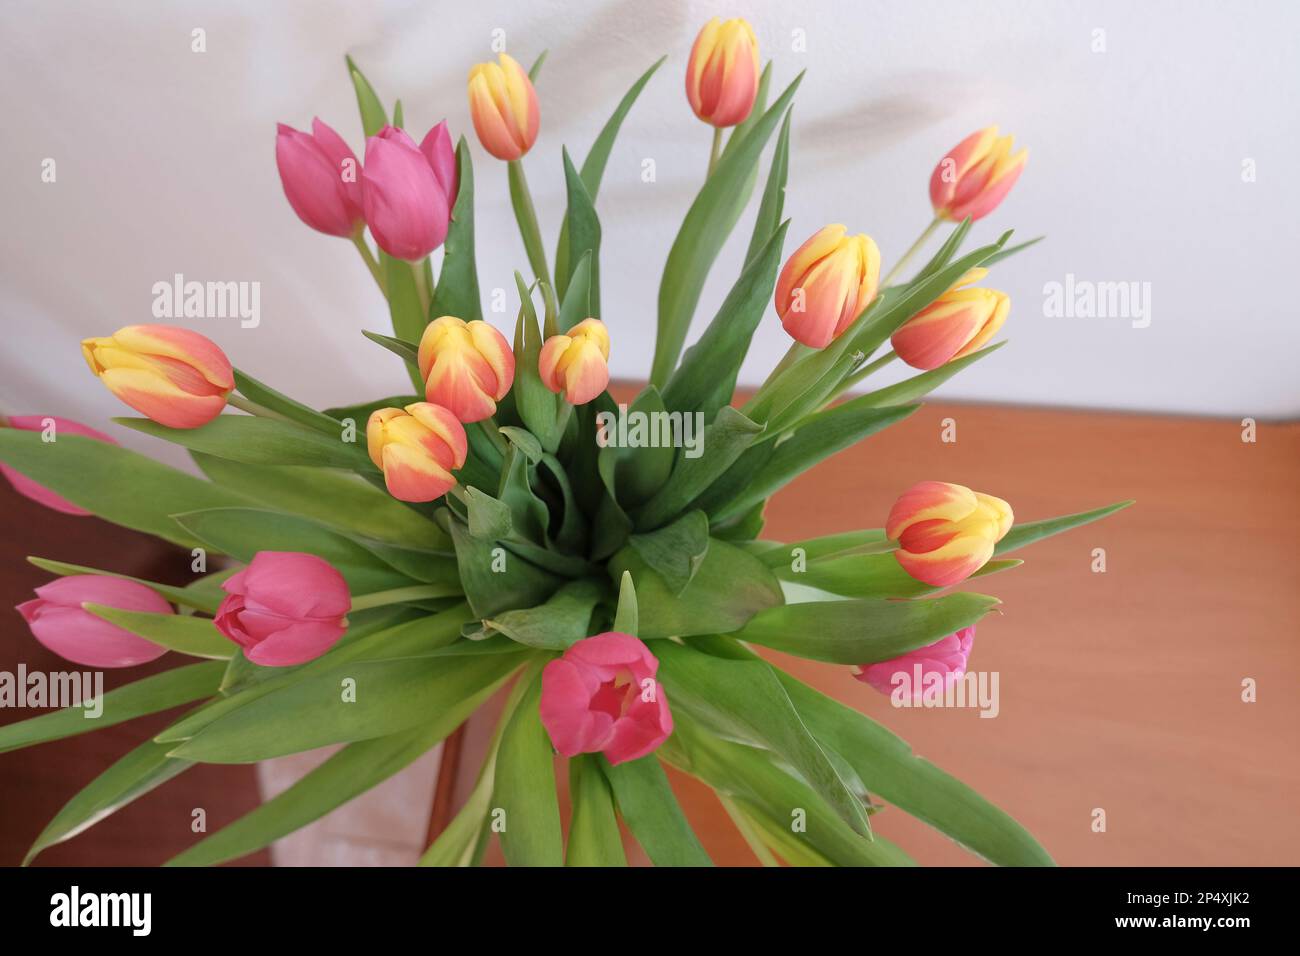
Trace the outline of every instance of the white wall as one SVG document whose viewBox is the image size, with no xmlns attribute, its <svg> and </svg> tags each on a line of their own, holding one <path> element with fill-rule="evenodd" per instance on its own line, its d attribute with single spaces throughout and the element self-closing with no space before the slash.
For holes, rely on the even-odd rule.
<svg viewBox="0 0 1300 956">
<path fill-rule="evenodd" d="M 709 131 L 688 112 L 680 79 L 694 31 L 712 13 L 748 15 L 781 83 L 808 69 L 796 106 L 788 213 L 795 243 L 830 220 L 873 234 L 889 264 L 930 218 L 925 186 L 932 166 L 963 134 L 996 121 L 1032 150 L 1027 171 L 1001 211 L 975 228 L 979 240 L 1015 225 L 1021 238 L 1048 233 L 1047 243 L 998 267 L 993 280 L 1013 297 L 1007 348 L 942 391 L 950 398 L 1267 417 L 1300 412 L 1300 324 L 1294 291 L 1300 142 L 1295 101 L 1300 53 L 1300 6 L 1288 3 L 821 3 L 477 2 L 72 4 L 7 2 L 0 12 L 2 208 L 0 408 L 10 412 L 57 412 L 97 424 L 124 413 L 81 364 L 77 341 L 150 318 L 152 284 L 179 272 L 191 279 L 260 281 L 263 324 L 245 331 L 232 320 L 191 320 L 246 370 L 321 406 L 391 393 L 404 382 L 397 360 L 360 338 L 359 327 L 387 330 L 386 314 L 351 246 L 300 226 L 281 194 L 272 155 L 276 120 L 303 127 L 318 113 L 361 149 L 360 125 L 341 57 L 350 50 L 388 101 L 400 95 L 412 128 L 448 118 L 455 133 L 470 132 L 463 81 L 499 26 L 523 63 L 550 48 L 541 81 L 542 135 L 527 163 L 549 244 L 562 214 L 561 144 L 582 155 L 631 80 L 664 51 L 671 57 L 629 118 L 602 189 L 604 313 L 613 333 L 615 375 L 643 378 L 650 362 L 659 270 L 705 165 Z M 480 275 L 485 288 L 511 287 L 511 271 L 526 264 L 506 200 L 505 169 L 475 144 Z M 1150 282 L 1151 324 L 1140 329 L 1128 318 L 1046 318 L 1043 287 L 1069 273 L 1083 280 Z M 734 279 L 750 219 L 747 214 L 705 292 L 696 332 Z M 769 313 L 745 369 L 746 382 L 760 379 L 789 343 Z M 190 52 L 192 28 L 206 29 L 207 53 Z M 656 160 L 657 183 L 640 182 L 642 159 Z M 57 160 L 57 183 L 41 183 L 41 162 Z M 795 29 L 806 30 L 807 53 L 791 50 Z M 1257 182 L 1242 182 L 1246 159 L 1256 163 Z M 1097 28 L 1105 31 L 1105 52 L 1092 52 Z M 493 320 L 509 331 L 514 307 Z"/>
</svg>

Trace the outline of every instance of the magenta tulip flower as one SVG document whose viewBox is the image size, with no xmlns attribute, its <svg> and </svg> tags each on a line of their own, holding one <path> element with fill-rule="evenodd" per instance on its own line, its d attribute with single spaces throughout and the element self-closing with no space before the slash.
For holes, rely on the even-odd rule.
<svg viewBox="0 0 1300 956">
<path fill-rule="evenodd" d="M 265 551 L 257 553 L 247 567 L 221 584 L 228 595 L 221 603 L 214 622 L 220 632 L 242 647 L 248 660 L 256 664 L 275 667 L 301 664 L 321 656 L 333 646 L 347 629 L 346 615 L 352 603 L 344 577 L 325 560 L 307 553 Z"/>
<path fill-rule="evenodd" d="M 60 496 L 5 464 L 0 464 L 0 472 L 18 493 L 50 509 L 74 516 L 86 516 L 92 513 Z M 18 430 L 43 431 L 47 420 L 53 421 L 55 442 L 62 435 L 74 435 L 87 437 L 112 444 L 117 444 L 111 437 L 93 428 L 72 420 L 55 416 L 30 415 L 8 417 L 7 425 Z"/>
<path fill-rule="evenodd" d="M 889 660 L 866 665 L 855 672 L 855 677 L 887 695 L 892 695 L 896 688 L 894 678 L 896 674 L 904 674 L 911 690 L 910 697 L 921 698 L 927 682 L 935 681 L 929 674 L 938 674 L 944 689 L 962 678 L 965 673 L 976 630 L 974 625 L 961 629 L 928 646 L 916 649 Z M 916 680 L 916 666 L 920 668 L 921 680 Z"/>
<path fill-rule="evenodd" d="M 672 732 L 673 722 L 663 690 L 655 677 L 659 663 L 643 642 L 630 635 L 609 631 L 580 641 L 566 649 L 562 657 L 547 664 L 543 671 L 540 717 L 557 751 L 565 756 L 601 752 L 613 765 L 636 759 L 656 749 Z"/>
<path fill-rule="evenodd" d="M 362 183 L 363 206 L 366 223 L 379 246 L 390 255 L 408 261 L 420 261 L 444 242 L 449 225 L 451 202 L 447 188 L 454 185 L 454 171 L 449 179 L 445 162 L 441 158 L 436 166 L 405 132 L 393 127 L 386 127 L 367 141 Z M 439 155 L 436 136 L 432 132 L 426 139 L 431 154 Z"/>
<path fill-rule="evenodd" d="M 286 198 L 302 221 L 320 232 L 339 237 L 350 237 L 362 224 L 363 214 L 359 164 L 352 150 L 334 130 L 318 119 L 313 119 L 311 135 L 282 124 L 277 125 L 276 160 Z"/>
<path fill-rule="evenodd" d="M 55 580 L 36 589 L 36 598 L 16 607 L 27 622 L 34 637 L 49 650 L 74 663 L 97 668 L 127 667 L 149 662 L 163 655 L 166 649 L 96 616 L 83 608 L 83 604 L 96 604 L 125 610 L 164 614 L 173 613 L 171 605 L 153 590 L 136 582 L 104 575 L 72 575 Z"/>
<path fill-rule="evenodd" d="M 456 154 L 445 119 L 431 128 L 422 141 L 419 147 L 433 171 L 444 192 L 449 210 L 454 207 L 458 192 L 458 179 Z"/>
</svg>

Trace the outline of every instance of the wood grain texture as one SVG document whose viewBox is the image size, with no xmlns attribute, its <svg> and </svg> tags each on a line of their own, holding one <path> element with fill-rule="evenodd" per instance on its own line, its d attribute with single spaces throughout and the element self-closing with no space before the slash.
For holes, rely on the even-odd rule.
<svg viewBox="0 0 1300 956">
<path fill-rule="evenodd" d="M 1100 523 L 1033 545 L 1018 554 L 1027 564 L 979 585 L 1005 603 L 979 627 L 969 667 L 1000 674 L 1000 714 L 983 720 L 974 710 L 900 709 L 841 669 L 772 654 L 794 674 L 889 726 L 923 755 L 976 788 L 1027 826 L 1062 865 L 1293 865 L 1300 860 L 1300 832 L 1293 824 L 1300 774 L 1295 735 L 1300 725 L 1300 644 L 1295 636 L 1300 619 L 1300 425 L 1260 425 L 1256 444 L 1242 443 L 1240 422 L 932 403 L 908 420 L 822 464 L 772 499 L 764 537 L 786 541 L 858 527 L 881 526 L 896 495 L 918 479 L 952 480 L 1008 499 L 1020 520 L 1031 520 L 1135 498 L 1137 505 Z M 873 817 L 875 828 L 928 865 L 976 862 L 950 841 L 894 808 Z M 711 840 L 730 825 L 711 795 L 682 787 L 697 826 L 727 862 L 741 862 L 731 839 Z M 957 443 L 939 441 L 944 418 L 957 421 Z M 1107 832 L 1090 831 L 1092 809 L 1106 810 Z M 1092 573 L 1092 549 L 1106 549 L 1107 572 Z M 1242 679 L 1258 683 L 1258 702 L 1242 702 Z"/>
</svg>

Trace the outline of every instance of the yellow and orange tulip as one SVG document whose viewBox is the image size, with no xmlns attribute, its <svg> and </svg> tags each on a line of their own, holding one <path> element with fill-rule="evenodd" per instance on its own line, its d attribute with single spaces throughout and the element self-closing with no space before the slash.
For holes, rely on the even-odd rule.
<svg viewBox="0 0 1300 956">
<path fill-rule="evenodd" d="M 515 374 L 515 358 L 504 336 L 483 320 L 467 322 L 452 316 L 443 316 L 426 326 L 418 348 L 418 366 L 426 385 L 425 396 L 428 401 L 448 408 L 462 424 L 480 421 L 496 413 L 496 404 L 510 389 Z"/>
<path fill-rule="evenodd" d="M 924 370 L 936 369 L 950 361 L 970 354 L 982 347 L 1000 328 L 1009 314 L 1011 300 L 1004 292 L 983 288 L 966 288 L 987 276 L 988 269 L 976 268 L 968 271 L 962 279 L 935 301 L 905 322 L 891 337 L 891 343 L 897 355 L 910 366 Z"/>
<path fill-rule="evenodd" d="M 519 63 L 507 54 L 501 52 L 498 63 L 487 62 L 475 65 L 469 73 L 468 94 L 471 117 L 481 144 L 492 156 L 505 161 L 518 160 L 532 148 L 539 132 L 540 116 L 537 96 L 529 76 Z"/>
<path fill-rule="evenodd" d="M 1019 177 L 1027 161 L 1028 149 L 1012 154 L 1013 136 L 998 136 L 998 127 L 994 125 L 971 134 L 949 152 L 934 169 L 930 183 L 930 195 L 936 217 L 958 223 L 968 217 L 978 220 L 992 212 L 1006 196 Z"/>
<path fill-rule="evenodd" d="M 961 485 L 937 481 L 922 481 L 906 491 L 893 506 L 886 522 L 886 535 L 900 545 L 894 554 L 901 567 L 912 577 L 933 587 L 945 587 L 959 583 L 981 568 L 991 557 L 997 544 L 1011 528 L 1014 518 L 1010 505 L 1002 499 L 974 491 Z"/>
<path fill-rule="evenodd" d="M 740 18 L 721 21 L 715 17 L 709 21 L 699 33 L 691 51 L 686 72 L 686 91 L 688 100 L 698 118 L 717 128 L 734 126 L 744 121 L 751 113 L 759 85 L 760 71 L 757 39 L 749 23 Z"/>
<path fill-rule="evenodd" d="M 89 338 L 82 341 L 83 355 L 92 372 L 123 402 L 159 424 L 175 428 L 193 428 L 205 424 L 221 413 L 234 386 L 232 366 L 223 351 L 207 337 L 187 329 L 158 325 L 127 326 L 108 337 Z"/>
<path fill-rule="evenodd" d="M 610 341 L 605 324 L 594 318 L 587 318 L 573 327 L 568 333 L 552 336 L 544 344 L 539 355 L 539 371 L 542 382 L 551 391 L 563 395 L 570 404 L 578 405 L 587 403 L 602 393 L 609 383 L 608 357 L 610 350 Z"/>
<path fill-rule="evenodd" d="M 367 447 L 370 458 L 383 472 L 387 489 L 396 499 L 412 502 L 428 502 L 445 494 L 458 483 L 452 472 L 464 466 L 467 453 L 467 439 L 463 426 L 449 410 L 436 404 L 415 402 L 402 409 L 390 407 L 378 409 L 370 415 L 367 425 Z"/>
<path fill-rule="evenodd" d="M 798 341 L 812 348 L 823 348 L 840 335 L 866 308 L 876 296 L 879 281 L 880 255 L 875 242 L 864 233 L 849 237 L 845 225 L 833 224 L 822 228 L 793 253 L 783 268 L 776 286 L 774 304 L 786 331 Z"/>
</svg>

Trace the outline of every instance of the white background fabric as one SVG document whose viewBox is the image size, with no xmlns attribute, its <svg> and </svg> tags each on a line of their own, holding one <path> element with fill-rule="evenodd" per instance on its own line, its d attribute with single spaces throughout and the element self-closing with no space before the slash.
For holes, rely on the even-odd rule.
<svg viewBox="0 0 1300 956">
<path fill-rule="evenodd" d="M 60 413 L 100 426 L 125 410 L 85 370 L 77 340 L 151 318 L 152 285 L 182 272 L 187 279 L 261 282 L 261 326 L 242 330 L 233 318 L 188 321 L 219 342 L 238 366 L 313 404 L 344 403 L 398 391 L 405 381 L 398 360 L 360 337 L 360 327 L 388 331 L 385 310 L 351 245 L 300 225 L 281 193 L 274 163 L 275 121 L 304 128 L 319 114 L 362 152 L 360 126 L 342 55 L 351 51 L 388 102 L 400 95 L 416 137 L 443 116 L 473 144 L 478 192 L 478 254 L 484 294 L 508 288 L 509 312 L 488 316 L 509 335 L 516 307 L 511 272 L 527 265 L 508 207 L 504 166 L 481 151 L 469 125 L 463 80 L 472 63 L 489 57 L 493 29 L 505 29 L 508 49 L 527 66 L 544 47 L 551 50 L 539 86 L 543 132 L 526 162 L 550 250 L 562 214 L 561 144 L 581 158 L 627 86 L 662 53 L 670 59 L 634 109 L 612 158 L 598 203 L 604 226 L 602 282 L 616 378 L 644 378 L 652 349 L 658 280 L 667 248 L 703 174 L 710 134 L 685 104 L 681 76 L 695 31 L 712 13 L 749 16 L 781 85 L 808 69 L 795 109 L 787 215 L 793 217 L 789 249 L 826 222 L 840 221 L 877 238 L 887 267 L 930 218 L 926 187 L 933 164 L 966 133 L 994 121 L 1031 149 L 1027 171 L 1001 210 L 974 230 L 982 241 L 1013 225 L 1020 239 L 1048 233 L 1047 243 L 998 267 L 989 283 L 1013 295 L 1008 347 L 940 391 L 949 398 L 1264 417 L 1293 415 L 1300 407 L 1295 365 L 1300 333 L 1294 292 L 1300 141 L 1294 98 L 1300 49 L 1300 6 L 1283 3 L 820 3 L 570 2 L 226 2 L 94 4 L 8 1 L 0 11 L 0 94 L 3 110 L 0 408 L 12 413 Z M 1127 318 L 1045 318 L 1043 288 L 1069 273 L 1082 280 L 1150 282 L 1152 324 L 1140 330 Z M 697 314 L 696 335 L 738 271 L 752 211 L 721 256 Z M 758 382 L 789 343 L 770 309 L 744 369 L 743 382 Z M 156 441 L 130 435 L 127 443 L 178 458 Z M 206 30 L 207 53 L 191 53 L 192 29 Z M 44 158 L 57 161 L 57 183 L 40 181 Z M 656 183 L 640 181 L 645 159 L 656 162 Z M 1247 159 L 1256 163 L 1257 182 L 1241 180 Z M 791 49 L 800 29 L 808 52 Z"/>
</svg>

